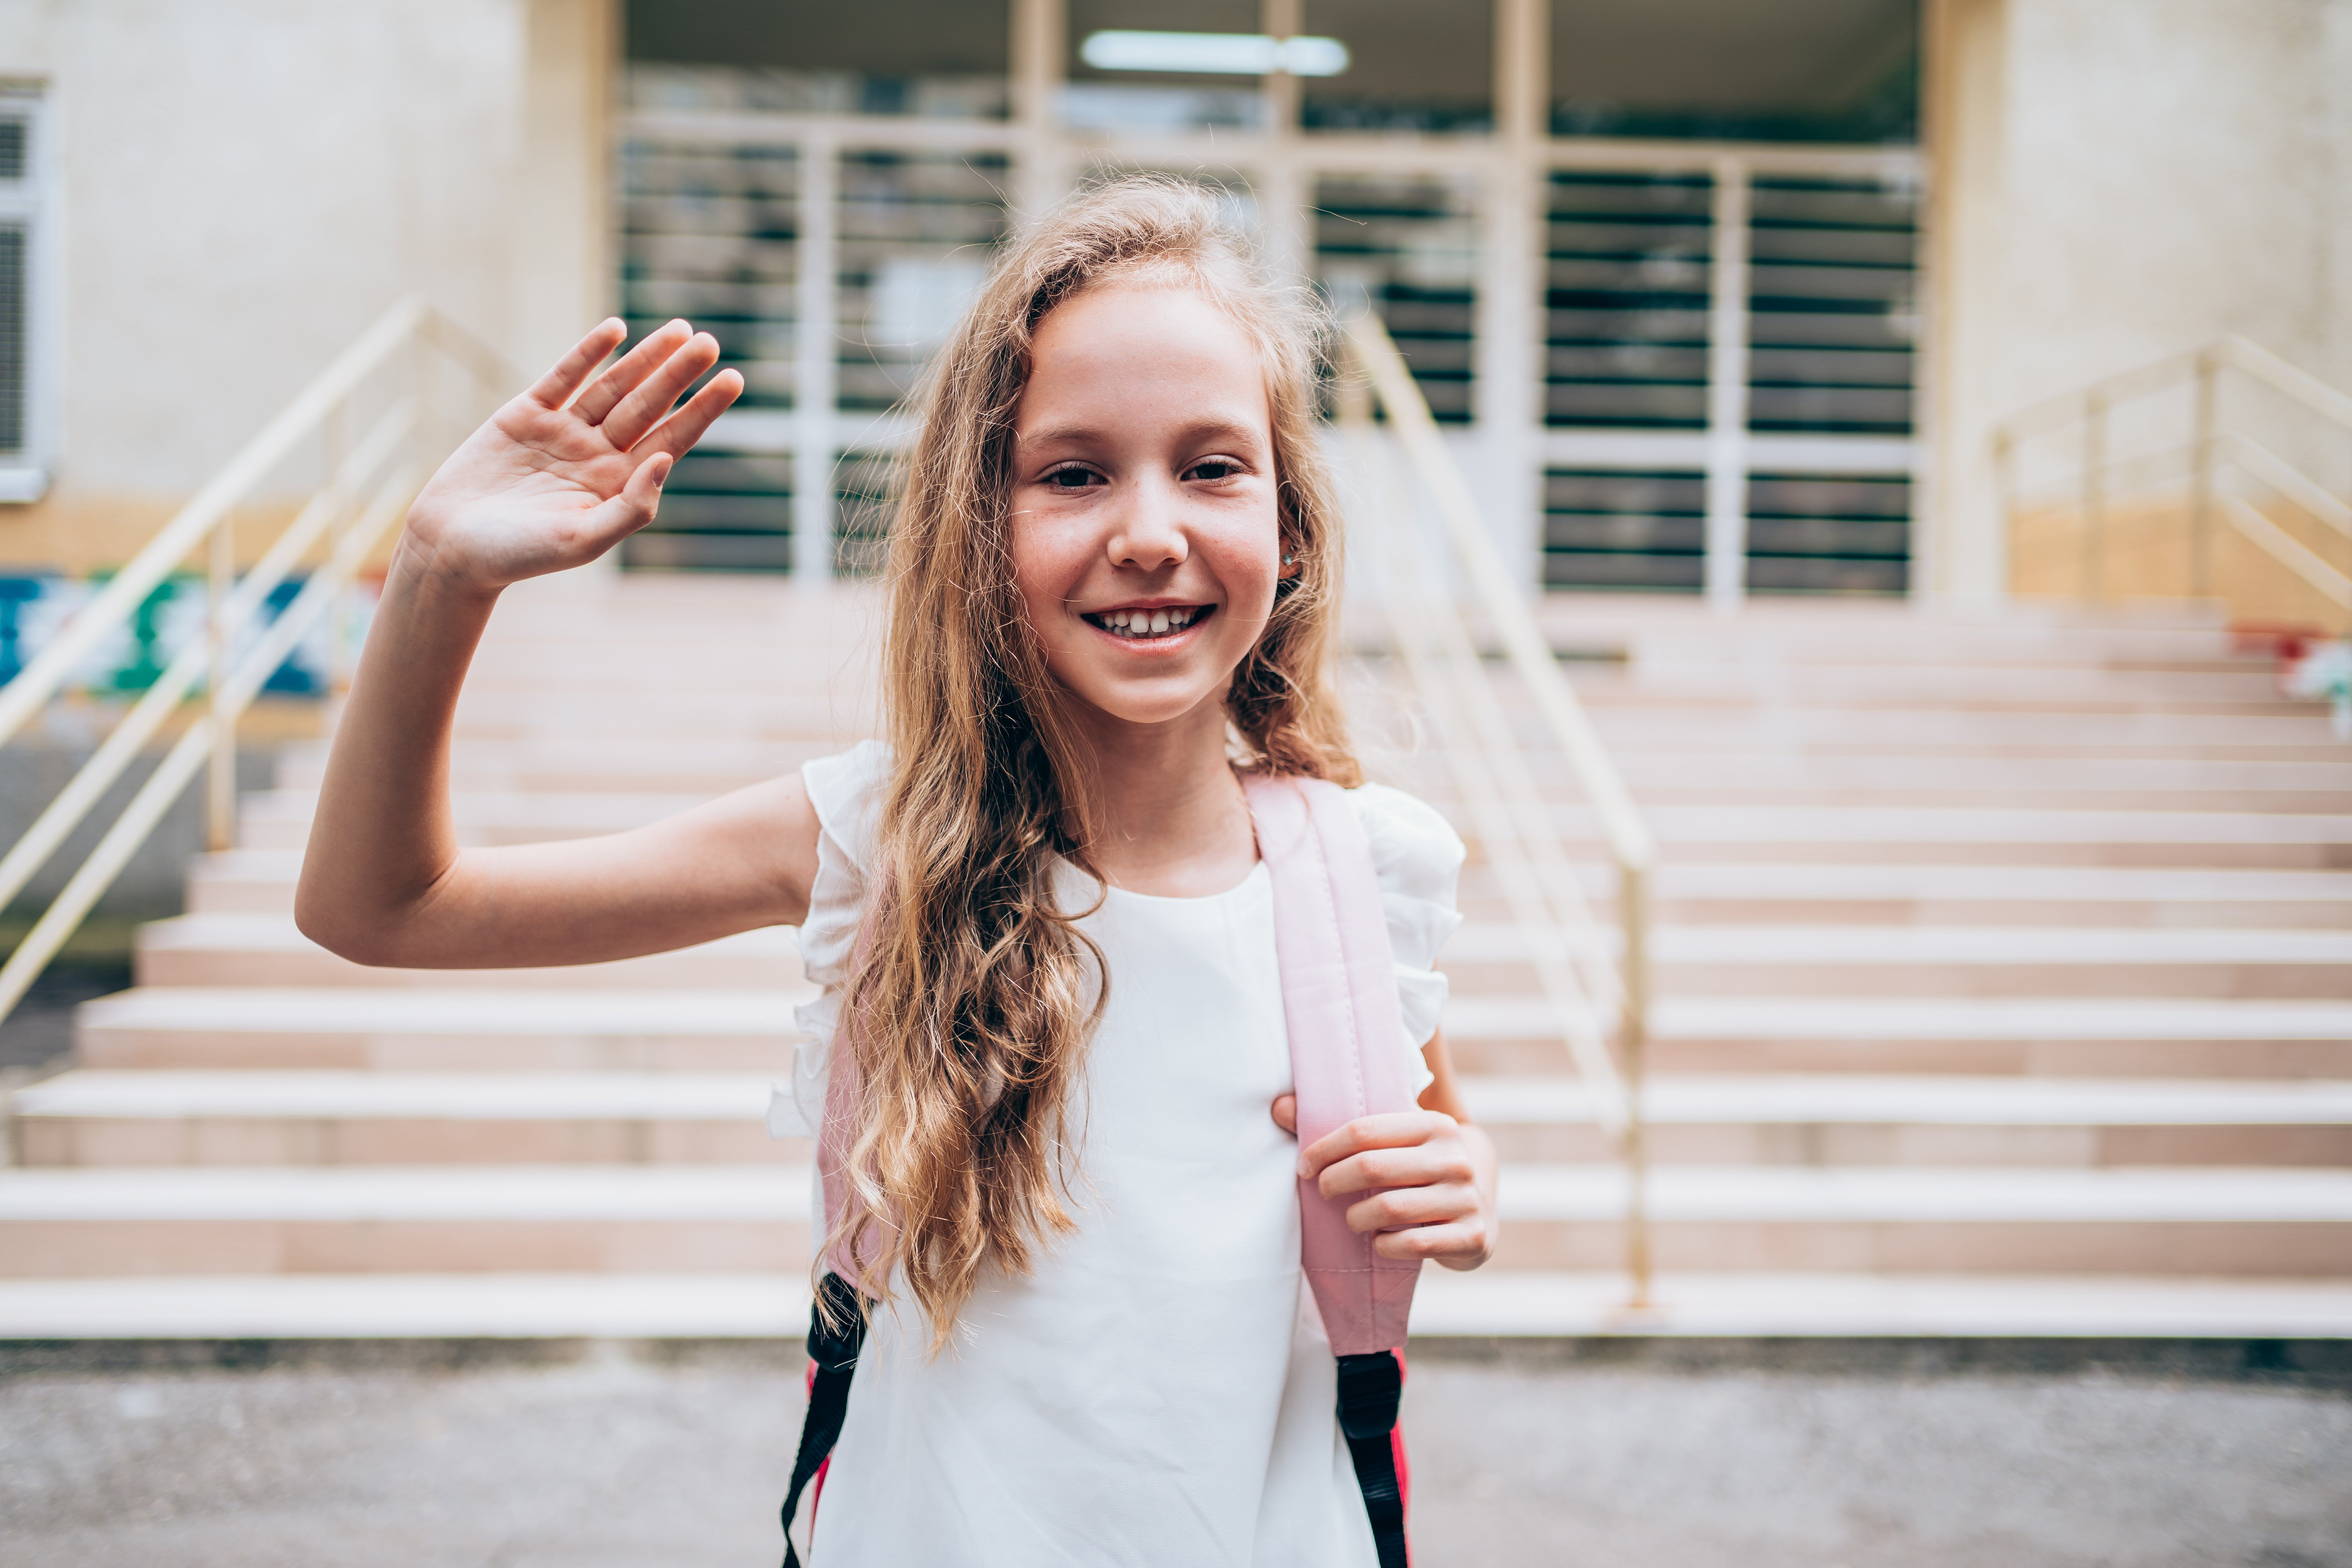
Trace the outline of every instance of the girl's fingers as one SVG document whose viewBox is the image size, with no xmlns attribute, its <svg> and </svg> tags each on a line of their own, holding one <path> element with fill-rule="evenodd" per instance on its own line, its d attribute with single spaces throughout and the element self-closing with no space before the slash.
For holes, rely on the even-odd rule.
<svg viewBox="0 0 2352 1568">
<path fill-rule="evenodd" d="M 604 417 L 602 427 L 605 438 L 620 450 L 628 450 L 664 419 L 681 395 L 718 361 L 720 351 L 716 339 L 706 333 L 696 333 L 668 356 Z"/>
<path fill-rule="evenodd" d="M 1360 1117 L 1328 1133 L 1301 1152 L 1300 1174 L 1312 1176 L 1327 1166 L 1366 1149 L 1414 1146 L 1455 1129 L 1457 1123 L 1442 1112 L 1418 1110 Z"/>
<path fill-rule="evenodd" d="M 581 530 L 585 560 L 600 556 L 620 541 L 651 522 L 656 515 L 661 488 L 673 464 L 669 454 L 656 453 L 635 467 L 620 493 L 588 511 Z"/>
<path fill-rule="evenodd" d="M 1402 1260 L 1435 1260 L 1441 1263 L 1467 1265 L 1484 1261 L 1490 1252 L 1491 1243 L 1483 1221 L 1472 1218 L 1447 1224 L 1428 1226 L 1381 1234 L 1374 1237 L 1373 1249 L 1381 1257 Z"/>
<path fill-rule="evenodd" d="M 562 408 L 618 343 L 625 339 L 626 325 L 617 318 L 609 318 L 589 332 L 527 392 L 527 395 L 546 408 Z"/>
<path fill-rule="evenodd" d="M 1295 1095 L 1285 1094 L 1276 1098 L 1270 1108 L 1273 1120 L 1281 1130 L 1295 1135 L 1297 1131 L 1297 1100 Z"/>
<path fill-rule="evenodd" d="M 685 405 L 631 450 L 640 455 L 659 451 L 680 458 L 698 442 L 713 422 L 740 395 L 745 384 L 740 373 L 730 368 L 720 372 L 694 395 Z"/>
<path fill-rule="evenodd" d="M 602 425 L 614 408 L 631 393 L 694 335 L 690 327 L 682 320 L 673 320 L 647 335 L 641 342 L 580 393 L 570 410 L 589 425 Z M 632 443 L 616 441 L 615 445 L 623 449 Z"/>
<path fill-rule="evenodd" d="M 1472 1181 L 1475 1178 L 1465 1151 L 1456 1140 L 1445 1142 L 1403 1149 L 1373 1151 L 1352 1156 L 1325 1169 L 1317 1179 L 1318 1191 L 1328 1198 L 1384 1187 L 1420 1187 L 1440 1183 Z"/>
<path fill-rule="evenodd" d="M 1346 1217 L 1351 1229 L 1361 1234 L 1454 1222 L 1477 1214 L 1480 1202 L 1475 1188 L 1465 1182 L 1462 1184 L 1400 1188 L 1375 1194 L 1349 1206 Z"/>
</svg>

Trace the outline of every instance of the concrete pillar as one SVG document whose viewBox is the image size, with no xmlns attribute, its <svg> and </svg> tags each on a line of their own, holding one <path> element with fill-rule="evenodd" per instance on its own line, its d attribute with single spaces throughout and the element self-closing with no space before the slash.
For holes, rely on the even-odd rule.
<svg viewBox="0 0 2352 1568">
<path fill-rule="evenodd" d="M 1929 441 L 1915 554 L 1919 595 L 1955 605 L 1994 605 L 2007 595 L 2008 549 L 1991 472 L 1990 430 L 2000 415 L 1999 363 L 2003 348 L 2002 251 L 2009 0 L 1928 0 L 1924 90 L 1929 183 L 1924 252 L 1927 305 L 1919 422 Z"/>
<path fill-rule="evenodd" d="M 513 275 L 509 351 L 524 374 L 537 374 L 615 306 L 611 128 L 621 53 L 618 0 L 523 0 L 524 38 L 520 153 L 513 185 Z"/>
</svg>

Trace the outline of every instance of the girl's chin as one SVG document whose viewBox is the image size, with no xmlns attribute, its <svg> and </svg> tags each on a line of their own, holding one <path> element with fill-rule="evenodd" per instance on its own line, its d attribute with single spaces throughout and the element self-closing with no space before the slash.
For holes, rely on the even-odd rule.
<svg viewBox="0 0 2352 1568">
<path fill-rule="evenodd" d="M 1223 743 L 1223 697 L 1231 679 L 1180 680 L 1172 670 L 1153 680 L 1125 679 L 1100 670 L 1058 671 L 1061 685 L 1081 708 L 1097 717 L 1118 724 L 1150 728 L 1174 724 L 1209 710 L 1218 721 L 1210 727 Z"/>
</svg>

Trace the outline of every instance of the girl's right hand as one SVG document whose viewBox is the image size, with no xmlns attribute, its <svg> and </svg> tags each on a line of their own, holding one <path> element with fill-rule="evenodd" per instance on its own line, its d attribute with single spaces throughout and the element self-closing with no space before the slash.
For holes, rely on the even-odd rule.
<svg viewBox="0 0 2352 1568">
<path fill-rule="evenodd" d="M 714 377 L 666 423 L 663 417 L 681 394 L 719 358 L 717 340 L 673 320 L 590 383 L 592 373 L 626 336 L 625 325 L 615 318 L 600 324 L 535 384 L 506 404 L 440 467 L 410 509 L 405 542 L 421 570 L 461 589 L 494 592 L 518 581 L 584 564 L 654 520 L 661 485 L 677 458 L 689 449 L 743 390 L 742 377 L 731 368 Z"/>
</svg>

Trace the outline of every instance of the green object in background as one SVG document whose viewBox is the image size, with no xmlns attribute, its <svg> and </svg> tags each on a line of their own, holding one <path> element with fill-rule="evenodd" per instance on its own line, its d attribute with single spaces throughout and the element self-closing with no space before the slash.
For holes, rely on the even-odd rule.
<svg viewBox="0 0 2352 1568">
<path fill-rule="evenodd" d="M 177 595 L 188 577 L 176 575 L 161 581 L 134 610 L 128 627 L 134 642 L 131 658 L 110 672 L 103 684 L 106 689 L 129 692 L 145 691 L 161 675 L 166 666 L 159 656 L 163 617 L 168 605 Z M 93 574 L 93 583 L 102 584 L 111 574 Z"/>
</svg>

